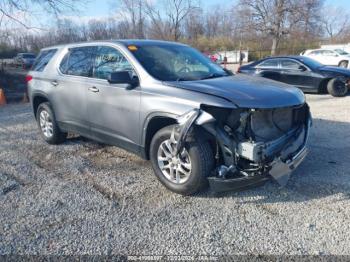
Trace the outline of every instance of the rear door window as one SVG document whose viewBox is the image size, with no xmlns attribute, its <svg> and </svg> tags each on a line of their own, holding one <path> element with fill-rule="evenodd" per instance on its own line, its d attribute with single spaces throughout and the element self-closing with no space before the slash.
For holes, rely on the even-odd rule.
<svg viewBox="0 0 350 262">
<path fill-rule="evenodd" d="M 81 47 L 73 48 L 69 49 L 69 51 L 62 60 L 60 66 L 60 70 L 63 74 L 88 77 L 92 75 L 92 62 L 96 49 L 96 47 L 92 46 L 88 46 L 86 47 Z"/>
<path fill-rule="evenodd" d="M 317 51 L 313 51 L 309 54 L 312 55 L 317 56 L 318 55 L 322 55 L 322 52 L 318 50 Z"/>
<path fill-rule="evenodd" d="M 133 68 L 126 58 L 121 54 L 121 52 L 114 48 L 106 46 L 98 46 L 97 51 L 94 63 L 93 73 L 93 77 L 101 79 L 108 79 L 108 77 L 112 72 L 125 71 L 130 71 L 133 75 Z"/>
<path fill-rule="evenodd" d="M 37 71 L 42 72 L 45 68 L 57 51 L 57 49 L 51 49 L 49 50 L 44 50 L 40 52 L 33 65 L 32 68 L 33 71 Z"/>
<path fill-rule="evenodd" d="M 323 50 L 322 53 L 324 56 L 334 56 L 335 54 L 333 51 L 329 50 Z"/>
<path fill-rule="evenodd" d="M 270 59 L 266 60 L 261 63 L 256 67 L 260 68 L 278 68 L 278 60 L 276 59 Z"/>
</svg>

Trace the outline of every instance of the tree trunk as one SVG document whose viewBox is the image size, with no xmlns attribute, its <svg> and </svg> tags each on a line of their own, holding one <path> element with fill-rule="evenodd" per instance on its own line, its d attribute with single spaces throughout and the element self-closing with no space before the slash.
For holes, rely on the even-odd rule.
<svg viewBox="0 0 350 262">
<path fill-rule="evenodd" d="M 273 37 L 271 51 L 271 56 L 272 56 L 276 55 L 276 51 L 278 47 L 279 40 L 278 37 Z"/>
</svg>

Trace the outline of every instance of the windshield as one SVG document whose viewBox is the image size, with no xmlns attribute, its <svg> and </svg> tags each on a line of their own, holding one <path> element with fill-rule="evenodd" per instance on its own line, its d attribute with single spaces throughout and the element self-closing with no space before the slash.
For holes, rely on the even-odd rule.
<svg viewBox="0 0 350 262">
<path fill-rule="evenodd" d="M 23 58 L 35 58 L 35 55 L 33 54 L 23 54 L 23 56 L 22 54 Z"/>
<path fill-rule="evenodd" d="M 314 69 L 324 66 L 324 65 L 313 59 L 308 57 L 301 57 L 303 58 L 298 59 L 302 62 L 307 66 L 312 69 Z"/>
<path fill-rule="evenodd" d="M 349 53 L 345 52 L 346 51 L 339 49 L 334 50 L 340 55 L 349 55 Z"/>
<path fill-rule="evenodd" d="M 198 51 L 188 46 L 174 45 L 151 45 L 149 46 L 143 46 L 135 48 L 132 52 L 136 58 L 146 70 L 150 74 L 155 78 L 162 81 L 185 81 L 198 80 L 218 77 L 227 76 L 229 75 L 221 67 L 212 62 L 206 57 Z"/>
</svg>

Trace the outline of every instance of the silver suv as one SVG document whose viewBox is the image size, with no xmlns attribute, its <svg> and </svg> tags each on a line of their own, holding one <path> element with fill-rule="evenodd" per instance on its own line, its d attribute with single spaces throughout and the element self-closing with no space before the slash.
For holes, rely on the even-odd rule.
<svg viewBox="0 0 350 262">
<path fill-rule="evenodd" d="M 196 50 L 186 45 L 176 43 L 157 41 L 119 41 L 95 42 L 65 45 L 47 48 L 41 51 L 28 76 L 29 94 L 34 113 L 43 138 L 50 144 L 58 144 L 64 142 L 68 132 L 73 132 L 100 142 L 121 147 L 146 159 L 150 159 L 157 178 L 170 190 L 180 194 L 189 195 L 204 189 L 209 185 L 215 191 L 235 190 L 260 185 L 272 177 L 284 186 L 291 173 L 305 157 L 307 152 L 306 145 L 311 119 L 308 106 L 302 92 L 296 88 L 269 80 L 241 75 L 234 75 L 213 62 Z"/>
</svg>

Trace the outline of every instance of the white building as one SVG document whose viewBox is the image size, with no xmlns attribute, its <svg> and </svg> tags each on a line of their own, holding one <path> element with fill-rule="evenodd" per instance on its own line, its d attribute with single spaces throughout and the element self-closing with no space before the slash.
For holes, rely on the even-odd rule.
<svg viewBox="0 0 350 262">
<path fill-rule="evenodd" d="M 220 57 L 220 60 L 223 61 L 225 56 L 226 58 L 227 56 L 227 63 L 239 63 L 240 57 L 240 51 L 238 50 L 234 50 L 236 51 L 220 51 L 215 53 Z M 242 62 L 244 63 L 248 62 L 248 58 L 249 52 L 246 50 L 242 50 L 241 53 L 243 57 Z"/>
</svg>

